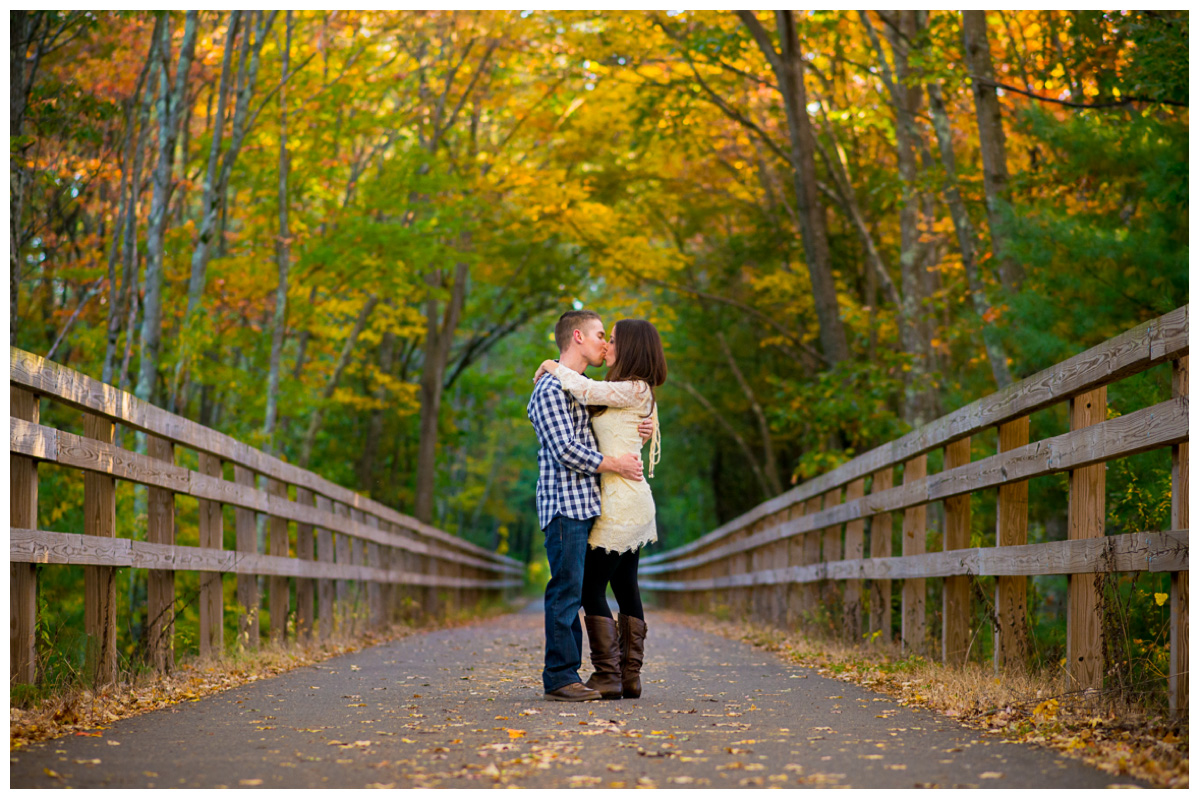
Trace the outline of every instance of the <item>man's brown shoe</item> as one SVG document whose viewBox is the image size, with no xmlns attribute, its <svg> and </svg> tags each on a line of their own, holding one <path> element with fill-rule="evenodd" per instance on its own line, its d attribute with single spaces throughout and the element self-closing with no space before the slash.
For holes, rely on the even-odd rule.
<svg viewBox="0 0 1200 800">
<path fill-rule="evenodd" d="M 577 682 L 559 688 L 553 691 L 544 694 L 544 700 L 549 701 L 578 702 L 602 699 L 600 693 L 587 687 L 583 683 Z"/>
</svg>

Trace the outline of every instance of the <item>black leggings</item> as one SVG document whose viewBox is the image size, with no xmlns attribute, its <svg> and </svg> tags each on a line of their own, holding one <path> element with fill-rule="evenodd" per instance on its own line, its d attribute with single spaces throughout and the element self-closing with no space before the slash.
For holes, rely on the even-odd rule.
<svg viewBox="0 0 1200 800">
<path fill-rule="evenodd" d="M 619 554 L 599 548 L 589 547 L 586 554 L 583 584 L 582 604 L 586 615 L 612 618 L 606 598 L 607 585 L 611 584 L 621 614 L 644 621 L 644 617 L 637 577 L 639 549 Z"/>
</svg>

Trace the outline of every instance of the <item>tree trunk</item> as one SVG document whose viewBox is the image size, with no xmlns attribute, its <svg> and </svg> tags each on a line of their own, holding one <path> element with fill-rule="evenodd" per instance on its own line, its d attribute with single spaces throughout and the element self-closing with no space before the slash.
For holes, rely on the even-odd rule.
<svg viewBox="0 0 1200 800">
<path fill-rule="evenodd" d="M 919 102 L 919 91 L 908 83 L 909 73 L 907 43 L 915 32 L 911 14 L 902 11 L 897 22 L 900 30 L 887 26 L 895 67 L 894 76 L 867 12 L 859 12 L 862 22 L 878 59 L 882 78 L 892 102 L 896 121 L 896 145 L 902 197 L 899 215 L 901 242 L 899 261 L 901 276 L 900 334 L 903 349 L 912 357 L 911 369 L 905 382 L 903 418 L 916 428 L 932 420 L 936 402 L 936 393 L 928 377 L 932 369 L 931 330 L 926 318 L 927 286 L 922 274 L 925 270 L 924 249 L 921 242 L 920 213 L 922 198 L 920 193 L 917 157 L 921 134 L 917 127 L 915 115 Z"/>
<path fill-rule="evenodd" d="M 444 386 L 444 378 L 454 336 L 465 300 L 469 268 L 464 261 L 456 265 L 453 285 L 443 313 L 439 315 L 439 304 L 435 296 L 430 296 L 426 303 L 426 315 L 427 329 L 419 394 L 421 403 L 414 517 L 423 522 L 432 523 L 436 472 L 436 450 L 440 407 Z M 426 278 L 432 288 L 440 284 L 440 276 L 436 273 Z M 440 315 L 442 319 L 440 327 L 437 320 Z"/>
<path fill-rule="evenodd" d="M 199 311 L 206 285 L 207 266 L 223 232 L 220 223 L 227 199 L 229 182 L 246 134 L 251 100 L 255 89 L 261 54 L 268 31 L 274 20 L 274 13 L 264 19 L 263 12 L 257 12 L 257 23 L 242 19 L 241 12 L 232 11 L 228 28 L 219 90 L 217 114 L 203 188 L 198 232 L 192 254 L 187 307 L 181 339 L 181 350 L 172 382 L 171 407 L 178 412 L 186 402 L 188 373 L 195 341 L 194 329 L 200 317 Z M 226 117 L 225 112 L 230 85 L 234 44 L 240 28 L 242 37 L 236 79 L 236 97 L 229 148 L 221 155 Z M 287 66 L 282 72 L 286 80 Z"/>
<path fill-rule="evenodd" d="M 159 128 L 158 159 L 154 172 L 153 191 L 147 232 L 145 293 L 138 381 L 134 394 L 141 399 L 154 404 L 161 342 L 162 314 L 162 291 L 164 279 L 164 243 L 172 183 L 172 177 L 182 105 L 186 99 L 186 87 L 196 39 L 198 11 L 188 11 L 173 89 L 167 72 L 168 56 L 171 50 L 169 12 L 160 12 L 164 15 L 160 43 L 159 95 L 157 105 Z"/>
<path fill-rule="evenodd" d="M 290 241 L 288 191 L 289 168 L 286 87 L 281 87 L 279 94 L 280 116 L 278 200 L 279 230 L 276 249 L 279 280 L 276 293 L 276 303 L 272 327 L 272 340 L 265 413 L 264 432 L 267 452 L 274 452 L 273 441 L 275 428 L 283 346 L 286 330 L 288 280 L 290 262 Z M 287 76 L 293 28 L 292 12 L 287 10 L 285 44 L 282 55 L 282 74 Z"/>
<path fill-rule="evenodd" d="M 944 193 L 953 221 L 974 310 L 980 316 L 985 349 L 997 388 L 1002 389 L 1013 381 L 1007 365 L 1007 355 L 995 326 L 987 321 L 987 313 L 990 308 L 981 278 L 975 251 L 975 232 L 958 186 L 956 164 L 953 146 L 952 130 L 939 82 L 932 79 L 926 86 L 931 116 L 938 143 L 941 160 L 945 173 Z M 919 21 L 924 28 L 924 18 Z"/>
<path fill-rule="evenodd" d="M 776 52 L 765 30 L 752 11 L 738 11 L 738 15 L 750 31 L 775 71 L 783 97 L 787 116 L 802 238 L 820 332 L 822 351 L 831 366 L 849 358 L 849 349 L 844 329 L 839 313 L 826 227 L 824 207 L 819 198 L 816 176 L 814 138 L 808 114 L 802 55 L 796 33 L 794 11 L 776 11 L 776 19 L 781 51 Z"/>
<path fill-rule="evenodd" d="M 156 19 L 156 29 L 151 38 L 150 48 L 136 87 L 126 106 L 127 146 L 124 158 L 121 202 L 123 206 L 114 225 L 114 242 L 119 227 L 121 231 L 122 276 L 118 300 L 115 283 L 110 285 L 106 350 L 102 373 L 102 382 L 112 384 L 116 368 L 117 352 L 123 313 L 127 313 L 136 277 L 134 266 L 137 251 L 136 230 L 143 156 L 148 125 L 150 94 L 144 92 L 146 81 L 157 52 L 160 17 Z M 141 111 L 135 119 L 134 108 L 140 106 Z"/>
<path fill-rule="evenodd" d="M 987 214 L 992 239 L 993 253 L 1004 289 L 1011 292 L 1019 290 L 1023 277 L 1021 267 L 1008 256 L 1006 231 L 1002 213 L 1010 201 L 1009 178 L 1006 159 L 1006 141 L 999 102 L 993 82 L 994 74 L 987 31 L 986 11 L 962 11 L 962 29 L 966 64 L 970 73 L 975 103 L 982 161 Z"/>
</svg>

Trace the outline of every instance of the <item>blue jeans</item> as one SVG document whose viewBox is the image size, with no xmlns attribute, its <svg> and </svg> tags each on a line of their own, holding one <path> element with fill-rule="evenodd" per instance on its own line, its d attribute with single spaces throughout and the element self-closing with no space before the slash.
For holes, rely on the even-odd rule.
<svg viewBox="0 0 1200 800">
<path fill-rule="evenodd" d="M 556 515 L 544 530 L 546 551 L 552 576 L 546 588 L 544 601 L 546 646 L 543 679 L 544 690 L 548 693 L 572 683 L 581 682 L 578 672 L 582 662 L 582 630 L 579 618 L 582 596 L 584 566 L 588 537 L 595 519 L 577 520 Z"/>
</svg>

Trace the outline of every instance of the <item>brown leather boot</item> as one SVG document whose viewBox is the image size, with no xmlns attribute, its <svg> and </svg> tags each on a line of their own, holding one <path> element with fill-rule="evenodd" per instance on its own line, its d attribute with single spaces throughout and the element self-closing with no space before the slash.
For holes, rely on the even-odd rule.
<svg viewBox="0 0 1200 800">
<path fill-rule="evenodd" d="M 644 642 L 647 629 L 646 623 L 642 620 L 622 614 L 618 614 L 617 627 L 620 656 L 620 666 L 622 693 L 625 698 L 639 698 L 641 694 L 641 683 L 640 674 L 644 656 Z"/>
<path fill-rule="evenodd" d="M 622 684 L 619 664 L 620 660 L 617 637 L 617 624 L 611 617 L 585 615 L 584 620 L 590 647 L 590 656 L 594 670 L 593 674 L 586 682 L 586 686 L 599 692 L 603 699 L 616 699 L 622 697 Z"/>
</svg>

